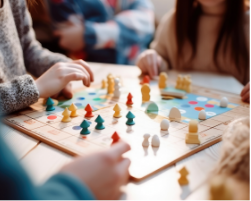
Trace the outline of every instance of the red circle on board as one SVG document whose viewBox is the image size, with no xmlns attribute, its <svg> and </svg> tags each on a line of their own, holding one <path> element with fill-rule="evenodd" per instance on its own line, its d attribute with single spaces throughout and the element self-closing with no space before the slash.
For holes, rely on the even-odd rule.
<svg viewBox="0 0 251 201">
<path fill-rule="evenodd" d="M 215 106 L 211 104 L 206 104 L 205 107 L 212 108 Z"/>
<path fill-rule="evenodd" d="M 194 101 L 190 101 L 189 104 L 194 105 L 198 104 L 198 102 Z"/>
<path fill-rule="evenodd" d="M 47 119 L 52 120 L 56 119 L 58 117 L 54 115 L 50 115 L 52 116 L 48 116 Z"/>
<path fill-rule="evenodd" d="M 194 109 L 197 111 L 201 111 L 205 109 L 202 107 L 195 107 Z"/>
</svg>

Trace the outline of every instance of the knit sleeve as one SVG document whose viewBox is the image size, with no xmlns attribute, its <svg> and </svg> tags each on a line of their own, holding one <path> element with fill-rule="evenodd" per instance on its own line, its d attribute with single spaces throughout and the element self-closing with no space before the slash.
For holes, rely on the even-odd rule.
<svg viewBox="0 0 251 201">
<path fill-rule="evenodd" d="M 26 7 L 26 4 L 24 0 L 22 0 L 20 4 L 21 9 L 19 15 L 17 13 L 15 16 L 16 23 L 20 21 L 20 24 L 16 24 L 18 31 L 23 51 L 23 55 L 26 68 L 30 73 L 37 77 L 41 75 L 53 65 L 58 62 L 63 62 L 70 61 L 70 59 L 62 55 L 57 53 L 53 53 L 48 50 L 43 48 L 39 42 L 35 39 L 35 35 L 32 26 L 31 18 L 29 12 Z M 21 18 L 19 19 L 16 18 Z"/>
<path fill-rule="evenodd" d="M 12 112 L 26 107 L 36 102 L 38 102 L 37 101 L 39 97 L 39 93 L 37 88 L 33 79 L 30 75 L 23 75 L 15 79 L 10 82 L 1 83 L 0 86 L 0 116 L 7 113 L 11 113 Z"/>
</svg>

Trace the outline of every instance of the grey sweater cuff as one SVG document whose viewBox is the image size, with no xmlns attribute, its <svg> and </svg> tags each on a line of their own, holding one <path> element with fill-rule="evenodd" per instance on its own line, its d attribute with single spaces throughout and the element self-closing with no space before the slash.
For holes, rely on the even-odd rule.
<svg viewBox="0 0 251 201">
<path fill-rule="evenodd" d="M 39 96 L 39 92 L 33 79 L 30 75 L 24 75 L 18 77 L 14 79 L 10 82 L 8 82 L 0 84 L 0 115 L 7 114 L 26 107 L 38 101 Z"/>
</svg>

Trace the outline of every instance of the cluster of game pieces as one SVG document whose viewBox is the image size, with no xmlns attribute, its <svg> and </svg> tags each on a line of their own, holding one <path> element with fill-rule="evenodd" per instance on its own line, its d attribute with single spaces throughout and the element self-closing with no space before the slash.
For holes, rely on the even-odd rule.
<svg viewBox="0 0 251 201">
<path fill-rule="evenodd" d="M 175 88 L 178 89 L 186 91 L 187 93 L 191 93 L 191 89 L 192 91 L 191 86 L 192 82 L 190 76 L 188 75 L 186 76 L 178 75 L 178 78 L 177 79 Z"/>
</svg>

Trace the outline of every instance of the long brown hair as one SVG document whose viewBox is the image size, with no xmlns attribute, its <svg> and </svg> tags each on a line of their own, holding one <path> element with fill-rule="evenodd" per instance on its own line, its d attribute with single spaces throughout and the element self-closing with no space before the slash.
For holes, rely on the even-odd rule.
<svg viewBox="0 0 251 201">
<path fill-rule="evenodd" d="M 236 66 L 244 65 L 246 70 L 249 66 L 249 56 L 247 47 L 247 43 L 244 31 L 245 10 L 246 6 L 245 0 L 226 0 L 226 11 L 224 15 L 222 24 L 215 47 L 214 52 L 214 62 L 218 68 L 217 55 L 222 44 L 225 56 L 226 56 L 227 45 L 230 44 L 231 50 L 231 56 Z M 200 4 L 195 0 L 177 0 L 176 5 L 176 34 L 178 50 L 178 58 L 182 58 L 182 49 L 184 45 L 186 40 L 188 40 L 192 47 L 192 53 L 191 60 L 195 55 L 197 50 L 196 46 L 197 42 L 197 36 L 198 24 L 199 18 L 202 13 L 202 9 Z M 241 72 L 241 67 L 237 69 Z"/>
</svg>

